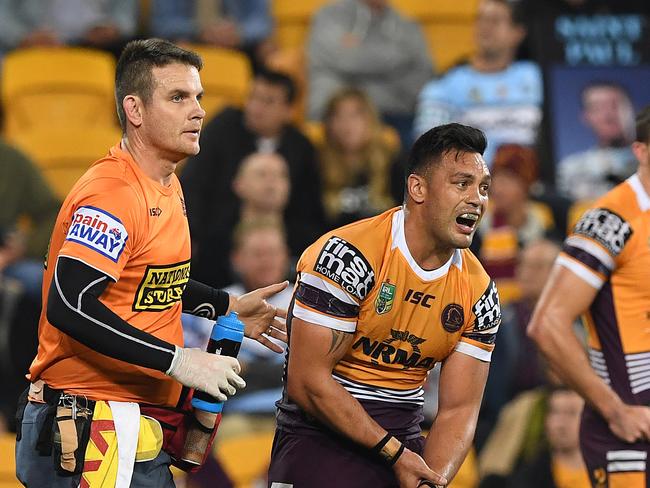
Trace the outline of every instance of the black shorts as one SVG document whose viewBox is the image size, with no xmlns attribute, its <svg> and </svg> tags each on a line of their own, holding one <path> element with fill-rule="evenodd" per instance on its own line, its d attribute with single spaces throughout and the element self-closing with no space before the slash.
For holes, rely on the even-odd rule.
<svg viewBox="0 0 650 488">
<path fill-rule="evenodd" d="M 650 457 L 650 442 L 626 443 L 613 435 L 604 420 L 589 407 L 585 407 L 582 417 L 580 429 L 580 442 L 582 454 L 589 473 L 590 480 L 593 488 L 650 488 L 648 472 L 648 457 Z"/>
<path fill-rule="evenodd" d="M 268 486 L 274 488 L 358 488 L 362 487 L 383 488 L 400 488 L 392 468 L 381 461 L 375 454 L 345 438 L 324 428 L 301 421 L 301 413 L 290 414 L 292 418 L 288 423 L 285 413 L 284 425 L 279 425 L 276 431 L 272 449 L 268 480 Z M 381 420 L 372 415 L 381 425 L 403 442 L 406 448 L 419 454 L 423 452 L 425 439 L 419 432 L 415 433 L 411 427 L 406 432 L 392 429 Z M 419 419 L 420 409 L 400 411 L 402 424 L 413 426 L 413 420 Z"/>
</svg>

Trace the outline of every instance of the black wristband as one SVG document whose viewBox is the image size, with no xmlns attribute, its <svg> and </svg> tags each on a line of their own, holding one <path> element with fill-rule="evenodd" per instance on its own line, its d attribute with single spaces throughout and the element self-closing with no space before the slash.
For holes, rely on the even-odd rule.
<svg viewBox="0 0 650 488">
<path fill-rule="evenodd" d="M 388 442 L 391 438 L 393 436 L 389 433 L 388 433 L 370 450 L 378 456 L 382 449 Z"/>
<path fill-rule="evenodd" d="M 388 462 L 388 466 L 393 466 L 397 461 L 402 454 L 403 454 L 405 447 L 402 443 L 394 456 Z"/>
</svg>

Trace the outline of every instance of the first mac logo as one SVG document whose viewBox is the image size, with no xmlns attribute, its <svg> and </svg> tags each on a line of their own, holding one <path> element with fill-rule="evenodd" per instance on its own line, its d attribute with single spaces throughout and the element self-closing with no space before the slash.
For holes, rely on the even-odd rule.
<svg viewBox="0 0 650 488">
<path fill-rule="evenodd" d="M 84 206 L 78 208 L 74 214 L 66 238 L 66 240 L 78 243 L 96 251 L 115 262 L 117 262 L 124 249 L 128 236 L 126 229 L 122 223 L 118 218 L 103 210 L 92 206 Z"/>
<path fill-rule="evenodd" d="M 333 236 L 324 244 L 313 270 L 333 281 L 350 294 L 363 301 L 375 284 L 375 275 L 369 263 L 356 247 L 339 237 Z"/>
</svg>

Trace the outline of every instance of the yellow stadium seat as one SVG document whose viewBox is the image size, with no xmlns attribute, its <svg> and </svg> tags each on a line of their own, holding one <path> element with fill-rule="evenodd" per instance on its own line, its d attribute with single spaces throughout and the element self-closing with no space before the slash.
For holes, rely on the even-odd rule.
<svg viewBox="0 0 650 488">
<path fill-rule="evenodd" d="M 319 147 L 324 143 L 325 134 L 323 124 L 317 121 L 306 121 L 302 126 L 303 132 L 310 140 L 314 146 Z M 393 127 L 386 125 L 382 126 L 382 139 L 388 148 L 396 154 L 400 148 L 400 142 L 399 135 Z"/>
<path fill-rule="evenodd" d="M 114 93 L 114 83 L 115 61 L 111 55 L 100 51 L 88 49 L 65 47 L 35 48 L 17 50 L 10 53 L 4 58 L 1 95 L 6 117 L 5 133 L 10 139 L 14 134 L 38 127 L 55 127 L 63 124 L 81 127 L 116 125 Z"/>
<path fill-rule="evenodd" d="M 269 430 L 264 432 L 257 432 L 239 436 L 234 436 L 217 443 L 216 448 L 216 454 L 236 488 L 252 488 L 253 482 L 266 474 L 269 465 L 271 449 L 273 441 L 274 431 Z"/>
<path fill-rule="evenodd" d="M 459 19 L 472 20 L 478 7 L 479 0 L 391 0 L 391 5 L 403 14 L 419 22 L 442 21 L 440 20 Z"/>
<path fill-rule="evenodd" d="M 305 42 L 312 17 L 321 7 L 327 3 L 331 3 L 331 0 L 272 0 L 272 15 L 275 21 L 275 39 L 282 48 L 303 46 Z"/>
<path fill-rule="evenodd" d="M 204 90 L 204 95 L 201 103 L 206 113 L 206 121 L 213 117 L 224 105 L 229 105 L 241 106 L 244 102 L 250 87 L 252 76 L 252 70 L 248 58 L 243 54 L 237 51 L 200 45 L 186 45 L 185 47 L 199 54 L 203 60 L 203 68 L 201 72 L 201 79 Z"/>
<path fill-rule="evenodd" d="M 23 486 L 17 479 L 15 473 L 15 434 L 7 433 L 2 433 L 0 436 L 0 488 L 18 488 Z"/>
<path fill-rule="evenodd" d="M 34 161 L 41 170 L 49 184 L 61 199 L 65 197 L 74 184 L 93 162 L 107 154 L 109 148 L 120 141 L 121 132 L 118 128 L 90 127 L 82 129 L 77 133 L 70 133 L 69 127 L 54 127 L 52 128 L 39 128 L 19 133 L 11 140 Z"/>
<path fill-rule="evenodd" d="M 466 22 L 450 22 L 429 23 L 423 26 L 423 31 L 438 73 L 443 73 L 456 64 L 472 55 L 475 49 L 474 34 L 474 24 Z"/>
</svg>

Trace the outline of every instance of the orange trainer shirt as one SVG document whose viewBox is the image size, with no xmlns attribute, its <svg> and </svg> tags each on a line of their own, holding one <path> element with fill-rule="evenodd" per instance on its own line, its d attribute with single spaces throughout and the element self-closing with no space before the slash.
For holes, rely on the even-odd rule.
<svg viewBox="0 0 650 488">
<path fill-rule="evenodd" d="M 609 384 L 627 404 L 648 404 L 650 400 L 650 335 L 648 331 L 650 320 L 650 288 L 647 284 L 650 268 L 650 199 L 636 174 L 603 196 L 590 210 L 583 215 L 566 241 L 557 262 L 570 270 L 587 283 L 599 291 L 584 318 L 588 332 L 588 351 L 592 368 L 605 382 Z"/>
<path fill-rule="evenodd" d="M 92 399 L 128 401 L 162 405 L 176 405 L 182 386 L 161 372 L 129 364 L 95 352 L 69 337 L 50 324 L 46 317 L 48 292 L 53 280 L 57 256 L 64 256 L 79 260 L 109 276 L 115 282 L 109 284 L 100 299 L 106 306 L 128 323 L 161 339 L 177 345 L 183 345 L 180 297 L 189 278 L 190 243 L 189 230 L 180 183 L 175 175 L 167 188 L 145 176 L 128 152 L 115 145 L 108 155 L 94 164 L 73 187 L 63 204 L 54 227 L 46 262 L 43 290 L 43 309 L 40 316 L 38 353 L 30 368 L 30 380 L 42 379 L 53 388 L 76 394 L 82 394 Z"/>
<path fill-rule="evenodd" d="M 352 343 L 345 356 L 334 368 L 333 375 L 356 399 L 423 404 L 422 387 L 431 368 L 455 351 L 489 362 L 501 317 L 497 289 L 473 254 L 468 250 L 456 250 L 448 262 L 437 270 L 422 270 L 411 256 L 404 237 L 404 211 L 400 208 L 394 208 L 376 217 L 360 221 L 327 233 L 305 251 L 296 267 L 299 275 L 290 316 L 318 325 L 355 334 Z"/>
</svg>

